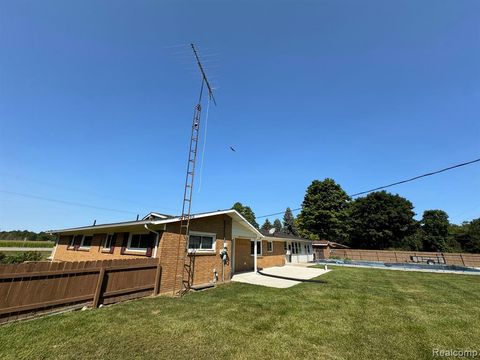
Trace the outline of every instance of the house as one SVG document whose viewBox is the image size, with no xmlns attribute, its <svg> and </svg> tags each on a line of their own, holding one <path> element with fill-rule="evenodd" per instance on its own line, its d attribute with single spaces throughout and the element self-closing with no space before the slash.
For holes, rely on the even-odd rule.
<svg viewBox="0 0 480 360">
<path fill-rule="evenodd" d="M 312 245 L 313 245 L 314 256 L 315 260 L 323 259 L 327 259 L 330 257 L 331 249 L 342 248 L 349 248 L 348 246 L 344 245 L 338 243 L 325 240 L 320 240 L 316 241 L 313 241 Z"/>
<path fill-rule="evenodd" d="M 304 263 L 313 261 L 313 254 L 312 241 L 296 236 L 282 232 L 277 232 L 279 231 L 272 232 L 273 229 L 269 231 L 265 230 L 260 230 L 260 231 L 267 241 L 274 241 L 283 243 L 284 249 L 285 259 L 286 263 Z"/>
<path fill-rule="evenodd" d="M 233 273 L 255 271 L 260 268 L 284 265 L 286 261 L 292 261 L 285 253 L 289 248 L 293 256 L 304 252 L 303 247 L 294 243 L 300 244 L 300 240 L 290 239 L 277 236 L 265 236 L 254 227 L 240 214 L 235 210 L 220 210 L 218 211 L 195 214 L 190 217 L 189 237 L 180 234 L 180 217 L 153 212 L 138 220 L 55 230 L 49 231 L 57 236 L 57 242 L 52 257 L 54 261 L 81 261 L 157 257 L 162 267 L 162 276 L 160 293 L 166 293 L 182 287 L 184 265 L 188 263 L 192 267 L 193 286 L 201 286 L 219 281 L 229 281 Z M 225 250 L 226 256 L 221 256 Z"/>
</svg>

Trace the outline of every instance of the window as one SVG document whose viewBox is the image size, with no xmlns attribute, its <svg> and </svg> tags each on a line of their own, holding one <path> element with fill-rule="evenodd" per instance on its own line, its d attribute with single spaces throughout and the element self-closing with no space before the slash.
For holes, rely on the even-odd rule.
<svg viewBox="0 0 480 360">
<path fill-rule="evenodd" d="M 215 249 L 215 242 L 216 238 L 215 234 L 199 233 L 191 233 L 189 236 L 189 244 L 188 249 L 190 250 L 201 251 L 214 251 Z"/>
<path fill-rule="evenodd" d="M 269 252 L 273 252 L 273 243 L 272 241 L 268 241 L 267 244 L 267 251 Z"/>
<path fill-rule="evenodd" d="M 257 241 L 257 255 L 262 255 L 262 241 Z M 254 250 L 255 242 L 253 239 L 251 242 L 251 253 L 252 257 L 254 254 Z"/>
<path fill-rule="evenodd" d="M 130 238 L 128 243 L 127 250 L 140 251 L 146 251 L 148 247 L 149 248 L 153 247 L 153 237 L 151 233 L 147 233 L 149 234 L 132 234 Z"/>
<path fill-rule="evenodd" d="M 80 246 L 83 236 L 84 235 L 73 235 L 70 244 L 68 247 L 68 249 L 75 249 L 79 246 Z"/>
<path fill-rule="evenodd" d="M 110 249 L 112 245 L 113 241 L 114 234 L 107 234 L 105 239 L 104 242 L 103 248 L 106 249 Z"/>
<path fill-rule="evenodd" d="M 80 247 L 82 249 L 90 249 L 90 248 L 92 244 L 93 236 L 88 235 L 84 235 L 81 242 Z"/>
</svg>

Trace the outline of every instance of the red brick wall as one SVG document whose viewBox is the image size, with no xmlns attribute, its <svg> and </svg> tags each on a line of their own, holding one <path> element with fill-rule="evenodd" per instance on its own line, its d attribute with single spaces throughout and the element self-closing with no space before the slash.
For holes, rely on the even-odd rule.
<svg viewBox="0 0 480 360">
<path fill-rule="evenodd" d="M 264 268 L 276 266 L 281 266 L 285 265 L 285 260 L 284 241 L 273 241 L 273 251 L 268 253 L 268 242 L 264 240 L 262 243 L 262 255 L 257 256 L 257 268 Z M 254 258 L 251 254 L 251 240 L 247 239 L 235 238 L 235 272 L 249 271 L 253 271 L 254 265 Z"/>
</svg>

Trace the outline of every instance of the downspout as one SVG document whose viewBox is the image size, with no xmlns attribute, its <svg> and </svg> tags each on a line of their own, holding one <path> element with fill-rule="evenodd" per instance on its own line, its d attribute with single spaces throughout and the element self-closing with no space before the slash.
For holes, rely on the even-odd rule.
<svg viewBox="0 0 480 360">
<path fill-rule="evenodd" d="M 148 228 L 147 224 L 144 224 L 145 229 L 146 229 L 151 232 L 155 234 L 156 234 L 155 249 L 154 248 L 153 258 L 155 258 L 157 257 L 157 253 L 158 245 L 159 241 L 160 233 L 149 228 Z"/>
<path fill-rule="evenodd" d="M 255 238 L 254 243 L 254 272 L 256 275 L 257 271 L 257 240 L 259 239 Z"/>
</svg>

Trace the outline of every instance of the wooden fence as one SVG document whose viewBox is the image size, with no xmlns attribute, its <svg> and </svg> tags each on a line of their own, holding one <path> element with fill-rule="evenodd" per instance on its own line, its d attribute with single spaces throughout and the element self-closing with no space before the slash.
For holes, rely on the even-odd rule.
<svg viewBox="0 0 480 360">
<path fill-rule="evenodd" d="M 148 259 L 112 260 L 76 262 L 38 262 L 19 264 L 0 265 L 0 323 L 32 316 L 38 314 L 51 312 L 66 308 L 76 308 L 86 306 L 97 307 L 101 304 L 108 304 L 130 299 L 159 294 L 162 269 L 157 259 Z"/>
<path fill-rule="evenodd" d="M 413 262 L 412 257 L 423 257 L 435 259 L 437 261 L 450 265 L 457 265 L 471 267 L 480 267 L 480 254 L 456 253 L 425 252 L 403 251 L 373 250 L 340 249 L 331 249 L 330 254 L 330 258 L 335 257 L 354 260 L 375 261 L 388 263 Z"/>
</svg>

